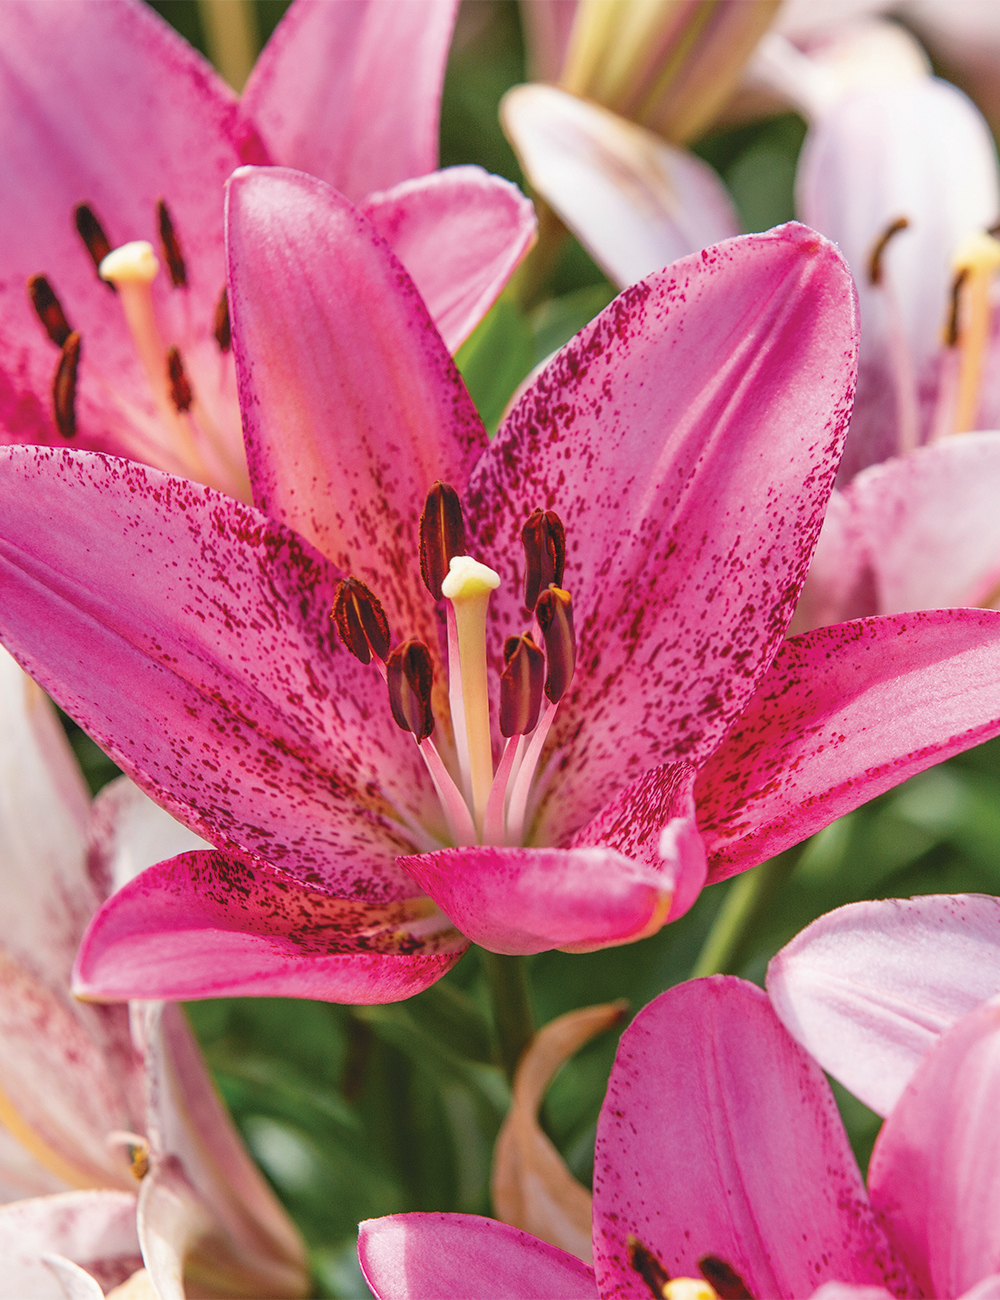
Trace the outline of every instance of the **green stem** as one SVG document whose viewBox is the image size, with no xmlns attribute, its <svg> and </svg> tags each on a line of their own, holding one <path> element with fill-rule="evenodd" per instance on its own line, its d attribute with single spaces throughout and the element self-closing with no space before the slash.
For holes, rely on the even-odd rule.
<svg viewBox="0 0 1000 1300">
<path fill-rule="evenodd" d="M 733 883 L 714 920 L 691 973 L 692 978 L 716 974 L 734 974 L 743 965 L 760 923 L 801 858 L 806 844 L 802 844 L 779 855 L 745 873 Z"/>
<path fill-rule="evenodd" d="M 524 957 L 498 954 L 481 949 L 481 958 L 489 986 L 497 1045 L 501 1062 L 509 1079 L 513 1078 L 518 1061 L 534 1034 L 534 1026 L 526 961 Z"/>
<path fill-rule="evenodd" d="M 509 281 L 505 294 L 524 314 L 543 300 L 569 233 L 558 217 L 537 195 L 535 205 L 538 218 L 538 240 Z"/>
</svg>

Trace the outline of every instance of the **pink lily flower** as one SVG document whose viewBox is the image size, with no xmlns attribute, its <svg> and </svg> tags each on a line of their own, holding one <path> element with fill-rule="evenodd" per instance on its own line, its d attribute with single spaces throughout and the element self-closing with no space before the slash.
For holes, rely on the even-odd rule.
<svg viewBox="0 0 1000 1300">
<path fill-rule="evenodd" d="M 0 545 L 0 629 L 10 649 L 151 795 L 220 850 L 160 863 L 118 892 L 98 915 L 80 952 L 76 988 L 93 997 L 280 993 L 358 1002 L 400 999 L 441 976 L 472 940 L 501 953 L 591 948 L 638 939 L 689 908 L 703 884 L 752 866 L 922 767 L 1000 730 L 998 615 L 970 610 L 874 621 L 782 642 L 836 467 L 849 407 L 855 334 L 852 286 L 836 250 L 799 226 L 735 241 L 673 266 L 618 299 L 535 379 L 491 444 L 417 293 L 366 219 L 321 182 L 297 173 L 249 168 L 230 182 L 229 243 L 233 330 L 257 509 L 131 463 L 55 449 L 8 448 L 0 461 L 5 504 Z M 474 556 L 462 556 L 458 501 L 463 499 Z M 525 522 L 537 590 L 523 587 Z M 434 571 L 453 612 L 435 609 Z M 535 637 L 518 640 L 538 599 Z M 332 634 L 332 608 L 351 653 Z M 402 642 L 390 655 L 386 624 Z"/>
<path fill-rule="evenodd" d="M 662 1297 L 666 1300 L 717 1300 L 718 1296 L 831 1300 L 882 1300 L 893 1295 L 986 1300 L 1000 1289 L 1000 1237 L 996 1229 L 998 1155 L 994 1100 L 1000 1079 L 1000 1006 L 986 1003 L 956 1022 L 928 1052 L 883 1126 L 872 1155 L 867 1192 L 820 1066 L 785 1031 L 762 989 L 726 976 L 675 986 L 642 1010 L 622 1038 L 598 1123 L 593 1206 L 593 1273 L 578 1259 L 513 1228 L 472 1215 L 400 1215 L 361 1224 L 359 1253 L 366 1278 L 378 1300 L 420 1300 L 424 1297 L 601 1297 Z"/>
<path fill-rule="evenodd" d="M 216 1093 L 183 1013 L 177 1007 L 155 1003 L 100 1008 L 73 1000 L 69 988 L 74 954 L 90 916 L 112 889 L 163 855 L 201 844 L 124 778 L 106 788 L 93 806 L 54 712 L 39 688 L 0 650 L 0 1075 L 0 1214 L 0 1246 L 4 1294 L 21 1297 L 98 1297 L 144 1267 L 161 1300 L 182 1300 L 184 1274 L 200 1294 L 295 1298 L 308 1292 L 308 1268 L 299 1236 L 248 1155 Z"/>
<path fill-rule="evenodd" d="M 224 289 L 223 185 L 241 163 L 283 162 L 319 175 L 359 203 L 408 268 L 452 350 L 482 318 L 535 236 L 532 206 L 513 186 L 472 166 L 437 171 L 438 106 L 457 0 L 395 5 L 373 0 L 334 4 L 302 0 L 292 5 L 261 55 L 241 100 L 151 8 L 137 0 L 65 0 L 57 6 L 11 0 L 0 12 L 0 162 L 6 180 L 0 263 L 0 442 L 82 447 L 133 458 L 250 500 Z"/>
</svg>

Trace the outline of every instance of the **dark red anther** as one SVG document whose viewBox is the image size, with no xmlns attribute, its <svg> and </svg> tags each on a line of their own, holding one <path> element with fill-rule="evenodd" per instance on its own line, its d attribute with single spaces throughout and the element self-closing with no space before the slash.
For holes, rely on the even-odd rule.
<svg viewBox="0 0 1000 1300">
<path fill-rule="evenodd" d="M 642 1278 L 656 1300 L 663 1300 L 665 1286 L 670 1280 L 669 1275 L 663 1267 L 658 1258 L 631 1234 L 627 1238 L 628 1263 Z"/>
<path fill-rule="evenodd" d="M 62 352 L 53 381 L 53 405 L 56 426 L 63 437 L 70 440 L 76 433 L 76 415 L 75 404 L 78 368 L 81 346 L 81 335 L 73 330 L 68 336 L 62 346 Z"/>
<path fill-rule="evenodd" d="M 193 392 L 185 371 L 179 349 L 173 345 L 167 352 L 167 373 L 171 399 L 177 412 L 182 413 L 189 410 L 193 402 Z"/>
<path fill-rule="evenodd" d="M 226 353 L 231 349 L 231 331 L 227 289 L 224 287 L 215 308 L 213 330 L 214 336 L 221 352 Z"/>
<path fill-rule="evenodd" d="M 522 528 L 521 535 L 525 553 L 525 606 L 530 610 L 534 610 L 540 595 L 551 583 L 561 587 L 564 574 L 566 550 L 565 531 L 561 521 L 555 512 L 535 509 Z"/>
<path fill-rule="evenodd" d="M 703 1276 L 715 1290 L 720 1300 L 755 1300 L 742 1279 L 729 1264 L 717 1257 L 709 1255 L 699 1260 L 699 1268 Z"/>
<path fill-rule="evenodd" d="M 421 574 L 424 583 L 434 600 L 442 599 L 442 582 L 449 572 L 451 558 L 466 554 L 466 543 L 464 519 L 458 493 L 449 485 L 437 480 L 430 490 L 420 519 L 419 536 L 419 554 Z"/>
<path fill-rule="evenodd" d="M 76 228 L 98 272 L 102 261 L 112 250 L 110 242 L 100 222 L 91 207 L 85 203 L 81 203 L 76 206 L 74 216 Z M 113 291 L 118 292 L 112 282 L 101 280 Z"/>
<path fill-rule="evenodd" d="M 29 298 L 36 313 L 51 340 L 57 347 L 62 348 L 72 331 L 62 307 L 45 275 L 34 275 L 27 280 L 27 290 Z"/>
<path fill-rule="evenodd" d="M 544 692 L 553 704 L 559 701 L 571 682 L 575 666 L 575 636 L 570 593 L 551 584 L 538 598 L 535 613 L 545 641 L 547 664 L 547 673 Z"/>
<path fill-rule="evenodd" d="M 948 322 L 945 329 L 945 343 L 948 348 L 953 347 L 958 343 L 960 330 L 959 321 L 961 298 L 961 290 L 968 274 L 968 268 L 963 268 L 956 273 L 952 284 L 950 308 Z"/>
<path fill-rule="evenodd" d="M 434 730 L 434 718 L 431 705 L 431 696 L 433 685 L 433 668 L 430 654 L 425 644 L 418 640 L 409 640 L 396 647 L 390 654 L 386 662 L 387 683 L 392 714 L 398 726 L 414 734 L 418 743 L 428 737 Z"/>
<path fill-rule="evenodd" d="M 167 205 L 162 198 L 157 201 L 158 224 L 162 250 L 169 269 L 173 287 L 186 287 L 187 283 L 186 265 Z"/>
<path fill-rule="evenodd" d="M 364 583 L 352 578 L 341 582 L 338 587 L 331 616 L 346 647 L 364 664 L 370 663 L 373 654 L 385 662 L 389 652 L 390 636 L 387 618 L 378 599 Z"/>
<path fill-rule="evenodd" d="M 869 257 L 868 276 L 870 285 L 880 285 L 882 280 L 882 259 L 886 248 L 893 237 L 910 226 L 909 220 L 904 216 L 898 218 L 891 222 L 876 242 Z"/>
<path fill-rule="evenodd" d="M 543 652 L 526 633 L 519 637 L 508 637 L 504 649 L 506 666 L 501 676 L 499 716 L 501 733 L 506 737 L 525 734 L 535 727 L 540 712 L 545 671 Z"/>
</svg>

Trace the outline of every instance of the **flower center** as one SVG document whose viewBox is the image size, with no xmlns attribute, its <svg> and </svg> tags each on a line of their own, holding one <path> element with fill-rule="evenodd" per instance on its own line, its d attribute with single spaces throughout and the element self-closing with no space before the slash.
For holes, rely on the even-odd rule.
<svg viewBox="0 0 1000 1300">
<path fill-rule="evenodd" d="M 641 1277 L 656 1300 L 754 1300 L 741 1277 L 725 1261 L 710 1255 L 703 1257 L 697 1262 L 702 1278 L 679 1277 L 671 1279 L 658 1258 L 634 1236 L 628 1235 L 627 1246 L 629 1264 Z"/>
<path fill-rule="evenodd" d="M 379 600 L 365 584 L 350 578 L 339 586 L 332 615 L 344 644 L 363 664 L 374 663 L 386 682 L 392 716 L 400 727 L 412 733 L 433 781 L 453 844 L 522 844 L 537 803 L 541 755 L 560 702 L 572 680 L 576 660 L 571 596 L 561 586 L 565 561 L 565 533 L 557 514 L 536 509 L 521 529 L 525 555 L 525 604 L 534 617 L 532 629 L 507 639 L 499 685 L 498 725 L 504 742 L 499 762 L 494 770 L 486 633 L 490 594 L 500 586 L 500 576 L 466 552 L 465 527 L 457 492 L 439 481 L 430 491 L 420 522 L 420 564 L 423 581 L 433 599 L 445 601 L 448 653 L 448 712 L 454 740 L 454 760 L 451 768 L 431 738 L 436 726 L 433 708 L 433 660 L 427 646 L 411 639 L 391 649 L 388 622 Z"/>
<path fill-rule="evenodd" d="M 876 242 L 869 257 L 868 276 L 870 285 L 880 289 L 886 316 L 890 367 L 893 378 L 896 399 L 897 451 L 902 456 L 919 446 L 919 412 L 916 380 L 902 312 L 885 256 L 889 244 L 899 234 L 909 228 L 909 219 L 902 215 L 891 222 Z"/>
<path fill-rule="evenodd" d="M 160 262 L 151 244 L 141 239 L 113 248 L 101 224 L 89 204 L 79 204 L 75 211 L 75 226 L 101 280 L 116 294 L 157 409 L 158 423 L 151 427 L 147 418 L 117 399 L 127 417 L 125 430 L 118 435 L 131 456 L 156 463 L 171 461 L 178 472 L 249 500 L 249 487 L 245 464 L 238 463 L 213 418 L 193 386 L 179 346 L 165 344 L 156 313 L 151 287 L 160 270 Z M 77 386 L 82 348 L 80 331 L 73 329 L 47 276 L 35 275 L 28 280 L 28 298 L 53 344 L 61 351 L 51 386 L 55 424 L 63 438 L 72 439 L 77 433 Z M 156 207 L 161 249 L 174 289 L 184 292 L 184 316 L 189 315 L 187 267 L 169 209 L 161 198 Z M 216 309 L 213 332 L 223 357 L 231 346 L 225 290 Z"/>
</svg>

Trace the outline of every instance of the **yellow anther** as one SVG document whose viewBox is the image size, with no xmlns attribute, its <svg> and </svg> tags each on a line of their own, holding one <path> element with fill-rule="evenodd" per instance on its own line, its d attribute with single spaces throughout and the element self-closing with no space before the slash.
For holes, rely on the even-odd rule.
<svg viewBox="0 0 1000 1300">
<path fill-rule="evenodd" d="M 148 241 L 138 240 L 124 244 L 107 255 L 100 263 L 99 272 L 101 278 L 116 285 L 129 284 L 150 284 L 156 277 L 161 266 L 152 246 Z"/>
<path fill-rule="evenodd" d="M 718 1300 L 718 1295 L 714 1288 L 704 1279 L 698 1279 L 682 1277 L 673 1279 L 666 1283 L 662 1289 L 664 1300 Z"/>
<path fill-rule="evenodd" d="M 441 583 L 442 594 L 453 604 L 456 623 L 474 818 L 477 831 L 481 832 L 493 779 L 492 750 L 490 734 L 486 650 L 486 620 L 490 593 L 500 585 L 500 577 L 496 572 L 468 556 L 456 556 L 451 559 L 449 572 Z"/>
<path fill-rule="evenodd" d="M 954 339 L 949 338 L 948 343 L 957 342 L 961 350 L 961 357 L 953 428 L 955 432 L 969 431 L 977 427 L 983 361 L 989 335 L 991 310 L 990 287 L 993 278 L 1000 269 L 1000 241 L 984 231 L 970 236 L 957 249 L 953 259 L 958 300 L 953 306 L 954 326 Z"/>
</svg>

